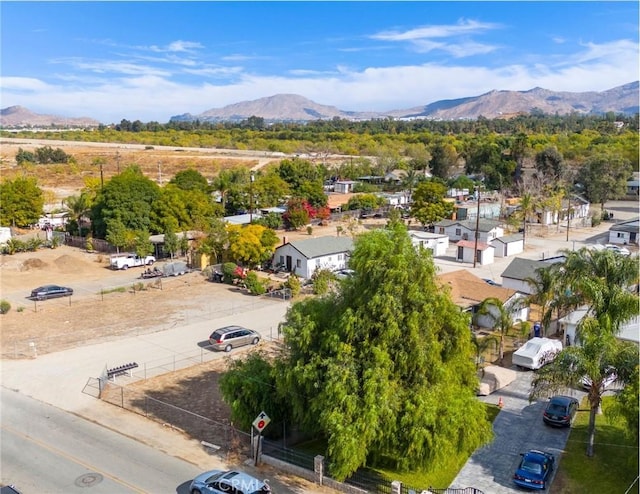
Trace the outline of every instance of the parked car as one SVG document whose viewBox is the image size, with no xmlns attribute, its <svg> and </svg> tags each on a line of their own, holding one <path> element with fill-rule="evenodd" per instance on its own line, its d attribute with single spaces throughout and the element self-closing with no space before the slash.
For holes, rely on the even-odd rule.
<svg viewBox="0 0 640 494">
<path fill-rule="evenodd" d="M 234 470 L 229 471 L 217 470 L 214 470 L 205 472 L 194 478 L 190 485 L 189 492 L 193 494 L 220 493 L 229 494 L 229 493 L 240 494 L 262 494 L 271 492 L 269 484 L 265 481 L 259 480 L 245 473 Z"/>
<path fill-rule="evenodd" d="M 68 287 L 61 286 L 55 285 L 46 285 L 33 289 L 31 292 L 30 298 L 36 300 L 45 300 L 51 298 L 55 298 L 60 297 L 69 296 L 73 295 L 73 289 Z"/>
<path fill-rule="evenodd" d="M 210 335 L 209 340 L 211 347 L 217 350 L 224 350 L 225 352 L 229 352 L 234 348 L 250 344 L 255 345 L 259 343 L 260 339 L 260 334 L 253 330 L 240 326 L 228 326 L 217 329 Z"/>
<path fill-rule="evenodd" d="M 513 353 L 512 358 L 512 363 L 517 366 L 534 370 L 539 368 L 553 360 L 556 354 L 562 350 L 562 343 L 558 340 L 540 337 L 534 337 Z"/>
<path fill-rule="evenodd" d="M 513 480 L 516 485 L 529 489 L 544 490 L 548 485 L 555 463 L 555 459 L 552 454 L 533 449 L 525 453 L 521 453 L 521 460 L 513 476 Z"/>
<path fill-rule="evenodd" d="M 485 278 L 481 279 L 486 283 L 493 286 L 501 286 L 500 284 L 496 282 L 491 279 Z"/>
<path fill-rule="evenodd" d="M 579 404 L 577 399 L 572 397 L 559 395 L 551 398 L 547 404 L 543 413 L 543 420 L 545 424 L 557 426 L 570 426 L 576 414 Z"/>
<path fill-rule="evenodd" d="M 630 255 L 630 251 L 626 247 L 622 247 L 614 244 L 606 244 L 605 247 L 606 250 L 611 250 L 609 251 L 615 252 L 624 256 L 628 256 Z"/>
<path fill-rule="evenodd" d="M 339 270 L 334 273 L 337 278 L 342 279 L 348 278 L 353 276 L 356 273 L 351 269 L 342 269 L 340 270 Z"/>
</svg>

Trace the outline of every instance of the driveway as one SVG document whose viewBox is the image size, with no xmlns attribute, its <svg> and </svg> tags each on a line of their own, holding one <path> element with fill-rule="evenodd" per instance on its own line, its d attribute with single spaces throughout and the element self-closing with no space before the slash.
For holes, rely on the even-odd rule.
<svg viewBox="0 0 640 494">
<path fill-rule="evenodd" d="M 502 398 L 503 407 L 493 423 L 494 438 L 492 442 L 474 453 L 456 477 L 450 487 L 457 488 L 474 487 L 481 490 L 486 494 L 500 494 L 526 492 L 513 484 L 512 477 L 520 458 L 520 453 L 532 449 L 538 449 L 550 452 L 556 457 L 556 468 L 559 462 L 571 429 L 549 427 L 542 422 L 542 415 L 546 400 L 529 403 L 528 398 L 533 372 L 516 370 L 518 376 L 511 384 L 489 396 L 479 397 L 482 401 L 495 404 Z M 585 393 L 574 389 L 570 394 L 581 400 Z"/>
</svg>

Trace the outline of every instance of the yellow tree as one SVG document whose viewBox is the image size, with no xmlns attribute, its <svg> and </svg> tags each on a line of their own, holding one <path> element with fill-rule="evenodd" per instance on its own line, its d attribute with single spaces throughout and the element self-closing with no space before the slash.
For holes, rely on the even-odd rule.
<svg viewBox="0 0 640 494">
<path fill-rule="evenodd" d="M 229 245 L 228 254 L 233 261 L 246 266 L 252 267 L 268 260 L 272 257 L 275 247 L 278 242 L 278 237 L 274 231 L 259 224 L 250 224 L 248 225 L 228 225 L 227 228 Z"/>
</svg>

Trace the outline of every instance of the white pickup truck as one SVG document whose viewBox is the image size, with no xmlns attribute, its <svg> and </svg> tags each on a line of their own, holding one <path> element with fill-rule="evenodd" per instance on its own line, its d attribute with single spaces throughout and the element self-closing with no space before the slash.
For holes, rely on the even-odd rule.
<svg viewBox="0 0 640 494">
<path fill-rule="evenodd" d="M 110 261 L 110 268 L 117 270 L 125 270 L 131 267 L 135 267 L 151 265 L 156 261 L 155 257 L 150 255 L 143 257 L 141 257 L 135 254 L 123 254 L 111 256 Z"/>
</svg>

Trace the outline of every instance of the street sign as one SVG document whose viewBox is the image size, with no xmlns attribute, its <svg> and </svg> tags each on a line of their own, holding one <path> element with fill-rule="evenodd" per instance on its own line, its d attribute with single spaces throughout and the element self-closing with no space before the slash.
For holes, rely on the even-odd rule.
<svg viewBox="0 0 640 494">
<path fill-rule="evenodd" d="M 269 424 L 271 419 L 270 419 L 264 411 L 262 411 L 256 418 L 253 422 L 252 426 L 258 430 L 258 432 L 262 432 L 265 427 Z"/>
</svg>

